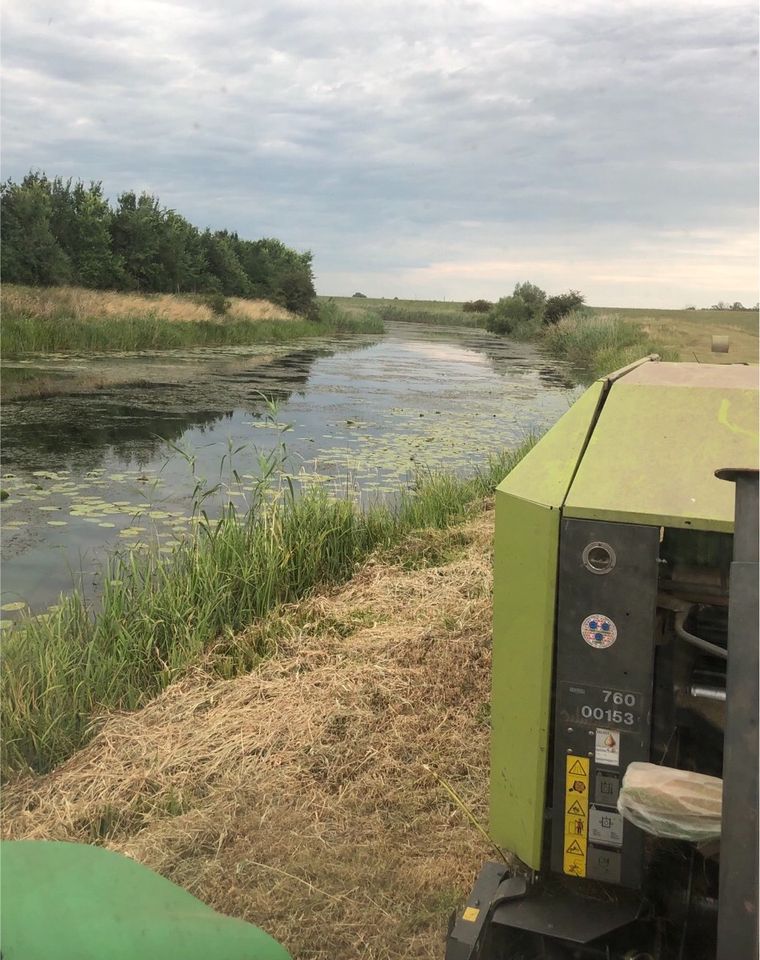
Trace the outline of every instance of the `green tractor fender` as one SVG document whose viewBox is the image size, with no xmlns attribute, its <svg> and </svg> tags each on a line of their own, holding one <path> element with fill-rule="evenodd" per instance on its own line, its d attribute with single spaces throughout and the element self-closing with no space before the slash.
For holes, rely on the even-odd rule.
<svg viewBox="0 0 760 960">
<path fill-rule="evenodd" d="M 291 960 L 288 952 L 263 931 L 245 922 L 221 915 L 186 891 L 129 858 L 100 847 L 65 841 L 6 841 L 0 844 L 0 949 L 3 960 L 148 960 Z"/>
</svg>

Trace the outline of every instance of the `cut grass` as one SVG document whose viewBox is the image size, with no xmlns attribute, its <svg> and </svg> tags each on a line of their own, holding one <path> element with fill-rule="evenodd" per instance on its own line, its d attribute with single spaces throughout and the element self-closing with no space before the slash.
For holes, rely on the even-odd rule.
<svg viewBox="0 0 760 960">
<path fill-rule="evenodd" d="M 222 317 L 215 317 L 209 307 L 189 297 L 162 295 L 153 297 L 81 290 L 74 288 L 26 288 L 4 285 L 2 289 L 2 326 L 0 344 L 4 356 L 10 358 L 30 353 L 94 352 L 158 350 L 197 346 L 230 346 L 269 342 L 288 342 L 302 338 L 333 334 L 383 332 L 383 322 L 375 315 L 347 316 L 328 304 L 322 304 L 316 321 L 296 317 L 264 301 L 232 300 L 230 310 Z"/>
<path fill-rule="evenodd" d="M 271 501 L 264 488 L 242 522 L 231 508 L 216 522 L 201 521 L 194 536 L 178 545 L 168 562 L 158 553 L 118 555 L 110 562 L 98 611 L 92 615 L 79 592 L 72 593 L 46 618 L 30 618 L 13 627 L 5 637 L 0 710 L 3 731 L 2 768 L 5 772 L 24 769 L 47 770 L 68 757 L 92 736 L 98 715 L 113 709 L 134 709 L 148 701 L 216 644 L 219 671 L 229 676 L 248 668 L 272 651 L 266 646 L 240 649 L 233 641 L 237 633 L 279 604 L 291 602 L 324 585 L 344 581 L 373 550 L 390 547 L 416 528 L 441 527 L 464 516 L 472 503 L 490 492 L 531 445 L 530 441 L 517 451 L 492 459 L 487 468 L 465 480 L 444 474 L 427 476 L 414 491 L 402 492 L 395 505 L 377 505 L 361 512 L 352 502 L 331 499 L 318 490 L 301 497 L 282 496 Z"/>
<path fill-rule="evenodd" d="M 276 610 L 237 637 L 236 645 L 256 648 L 276 637 L 278 652 L 253 671 L 226 682 L 202 666 L 181 678 L 143 710 L 110 716 L 94 740 L 51 775 L 27 777 L 4 787 L 3 835 L 102 843 L 157 870 L 223 912 L 257 923 L 286 945 L 297 960 L 438 960 L 450 911 L 463 900 L 479 867 L 494 854 L 443 785 L 449 784 L 481 823 L 487 817 L 489 724 L 492 512 L 479 510 L 468 523 L 415 536 L 411 572 L 402 545 L 370 558 L 343 587 Z M 419 553 L 451 555 L 441 566 L 417 567 Z"/>
</svg>

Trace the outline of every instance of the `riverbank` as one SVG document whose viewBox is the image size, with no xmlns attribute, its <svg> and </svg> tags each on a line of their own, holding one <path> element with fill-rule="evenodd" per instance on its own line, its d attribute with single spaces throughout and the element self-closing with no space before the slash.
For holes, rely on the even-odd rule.
<svg viewBox="0 0 760 960">
<path fill-rule="evenodd" d="M 524 325 L 509 336 L 534 343 L 556 358 L 570 363 L 579 382 L 586 383 L 649 354 L 657 353 L 665 360 L 681 360 L 720 363 L 758 363 L 758 311 L 670 310 L 586 307 L 554 326 Z M 465 312 L 463 303 L 443 301 L 406 301 L 335 297 L 341 308 L 357 316 L 364 311 L 374 311 L 380 316 L 445 326 L 451 325 L 484 326 L 487 315 Z M 730 344 L 728 354 L 718 354 L 711 352 L 712 335 L 727 336 Z"/>
<path fill-rule="evenodd" d="M 211 657 L 219 674 L 229 677 L 250 669 L 274 650 L 263 637 L 259 645 L 239 644 L 237 634 L 282 603 L 292 602 L 326 586 L 345 581 L 373 551 L 391 548 L 417 529 L 442 528 L 466 515 L 471 505 L 488 494 L 531 444 L 491 459 L 487 467 L 464 480 L 449 474 L 431 474 L 411 490 L 402 490 L 395 504 L 379 503 L 361 511 L 349 500 L 331 498 L 317 489 L 295 499 L 284 480 L 275 499 L 271 483 L 263 479 L 251 495 L 249 511 L 243 518 L 229 506 L 218 521 L 206 521 L 199 496 L 194 533 L 180 540 L 169 557 L 156 550 L 115 554 L 105 573 L 97 612 L 93 616 L 78 590 L 63 598 L 59 606 L 42 616 L 24 618 L 5 632 L 0 716 L 3 733 L 2 771 L 6 774 L 24 769 L 49 770 L 83 746 L 95 732 L 98 720 L 105 712 L 142 707 L 202 657 Z"/>
<path fill-rule="evenodd" d="M 139 712 L 111 715 L 93 741 L 52 774 L 26 777 L 5 786 L 3 829 L 5 837 L 40 837 L 103 843 L 148 865 L 222 911 L 258 923 L 287 946 L 298 960 L 440 958 L 449 912 L 464 898 L 481 863 L 494 854 L 442 784 L 450 784 L 481 823 L 487 816 L 492 511 L 480 500 L 466 522 L 418 533 L 366 560 L 346 585 L 278 609 L 236 636 L 236 645 L 252 650 L 268 645 L 274 653 L 249 672 L 230 680 L 220 679 L 213 654 Z"/>
<path fill-rule="evenodd" d="M 384 323 L 369 311 L 360 317 L 349 316 L 329 301 L 319 302 L 314 318 L 304 319 L 266 301 L 218 297 L 162 294 L 145 296 L 67 287 L 35 288 L 4 284 L 1 289 L 2 323 L 0 347 L 5 358 L 15 358 L 26 354 L 85 353 L 164 350 L 195 346 L 224 346 L 289 342 L 325 334 L 382 333 Z"/>
</svg>

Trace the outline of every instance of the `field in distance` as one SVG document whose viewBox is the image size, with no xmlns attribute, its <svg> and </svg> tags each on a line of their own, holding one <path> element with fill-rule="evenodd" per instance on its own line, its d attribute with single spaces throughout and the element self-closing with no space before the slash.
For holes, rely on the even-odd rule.
<svg viewBox="0 0 760 960">
<path fill-rule="evenodd" d="M 684 310 L 645 308 L 588 307 L 592 313 L 601 316 L 616 316 L 639 323 L 653 338 L 664 346 L 676 350 L 683 361 L 716 362 L 758 362 L 758 311 Z M 412 320 L 471 326 L 482 325 L 485 315 L 463 312 L 463 302 L 382 298 L 334 297 L 335 302 L 343 309 L 356 315 L 365 312 L 378 312 L 387 319 Z M 711 351 L 711 335 L 729 336 L 729 354 L 716 354 Z"/>
</svg>

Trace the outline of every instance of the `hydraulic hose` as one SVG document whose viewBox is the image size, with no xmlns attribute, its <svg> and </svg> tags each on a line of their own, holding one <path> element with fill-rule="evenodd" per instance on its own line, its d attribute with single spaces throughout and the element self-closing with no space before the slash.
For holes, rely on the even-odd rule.
<svg viewBox="0 0 760 960">
<path fill-rule="evenodd" d="M 697 636 L 691 633 L 685 629 L 684 624 L 689 612 L 688 608 L 687 610 L 678 610 L 676 613 L 674 627 L 676 635 L 683 640 L 711 655 L 727 660 L 728 656 L 727 650 L 711 642 Z"/>
</svg>

